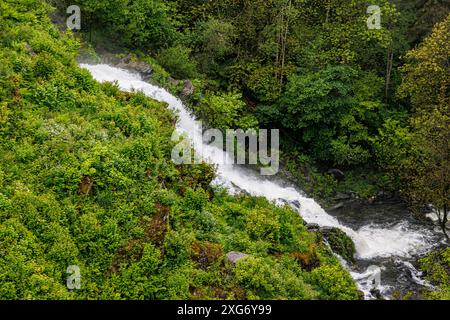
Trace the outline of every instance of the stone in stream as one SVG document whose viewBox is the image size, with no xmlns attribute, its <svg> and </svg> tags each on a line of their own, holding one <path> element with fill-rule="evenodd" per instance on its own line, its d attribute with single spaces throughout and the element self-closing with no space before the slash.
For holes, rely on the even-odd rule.
<svg viewBox="0 0 450 320">
<path fill-rule="evenodd" d="M 148 64 L 144 62 L 138 60 L 130 54 L 124 58 L 119 61 L 120 62 L 115 65 L 119 68 L 130 70 L 140 73 L 144 81 L 148 81 L 151 78 L 153 71 L 152 67 Z"/>
<path fill-rule="evenodd" d="M 298 200 L 294 200 L 289 202 L 297 208 L 297 209 L 301 209 L 301 204 Z"/>
<path fill-rule="evenodd" d="M 339 229 L 334 227 L 320 227 L 320 232 L 327 241 L 333 251 L 338 254 L 347 261 L 352 263 L 355 262 L 354 257 L 356 250 L 353 240 L 349 237 L 346 233 Z"/>
<path fill-rule="evenodd" d="M 344 203 L 341 202 L 332 207 L 327 210 L 328 211 L 335 211 L 339 209 L 342 209 L 344 207 Z"/>
<path fill-rule="evenodd" d="M 375 299 L 380 300 L 384 300 L 384 298 L 379 289 L 373 288 L 375 289 L 371 289 L 370 292 Z"/>
<path fill-rule="evenodd" d="M 320 226 L 318 224 L 314 223 L 310 223 L 306 225 L 307 230 L 311 232 L 316 232 L 320 230 Z"/>
</svg>

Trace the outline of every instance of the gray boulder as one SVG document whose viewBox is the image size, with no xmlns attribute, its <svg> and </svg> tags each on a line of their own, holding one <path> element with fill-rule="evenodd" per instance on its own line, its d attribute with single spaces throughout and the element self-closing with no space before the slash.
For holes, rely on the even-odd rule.
<svg viewBox="0 0 450 320">
<path fill-rule="evenodd" d="M 153 71 L 152 67 L 148 64 L 144 62 L 134 59 L 132 55 L 127 55 L 127 56 L 119 61 L 116 66 L 119 68 L 125 69 L 137 72 L 141 75 L 144 81 L 148 81 L 151 78 Z"/>
<path fill-rule="evenodd" d="M 344 207 L 344 203 L 341 202 L 332 207 L 327 210 L 328 211 L 330 212 L 338 210 L 343 208 Z"/>
<path fill-rule="evenodd" d="M 184 97 L 188 97 L 194 93 L 195 88 L 192 82 L 193 81 L 187 80 L 186 79 L 183 91 L 183 93 L 182 93 Z"/>
<path fill-rule="evenodd" d="M 227 261 L 228 260 L 231 264 L 236 265 L 237 261 L 238 261 L 244 258 L 248 257 L 248 255 L 243 253 L 233 251 L 226 254 Z"/>
<path fill-rule="evenodd" d="M 169 77 L 168 80 L 169 84 L 174 86 L 178 86 L 178 85 L 180 82 L 180 80 L 177 80 L 171 77 Z"/>
</svg>

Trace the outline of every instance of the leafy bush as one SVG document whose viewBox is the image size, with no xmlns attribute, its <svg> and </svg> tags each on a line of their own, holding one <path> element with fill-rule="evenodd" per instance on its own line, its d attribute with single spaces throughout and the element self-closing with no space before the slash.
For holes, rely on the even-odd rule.
<svg viewBox="0 0 450 320">
<path fill-rule="evenodd" d="M 158 62 L 176 78 L 179 79 L 184 79 L 195 78 L 197 75 L 196 67 L 197 68 L 195 61 L 190 58 L 191 50 L 185 47 L 179 45 L 177 46 L 168 48 L 163 50 L 158 54 L 157 58 Z"/>
<path fill-rule="evenodd" d="M 421 269 L 425 272 L 429 281 L 438 287 L 437 290 L 430 291 L 426 291 L 425 295 L 428 299 L 435 300 L 450 300 L 450 248 L 445 248 L 447 249 L 437 250 L 429 253 L 427 257 L 423 258 L 420 262 Z"/>
<path fill-rule="evenodd" d="M 320 292 L 321 297 L 325 299 L 338 300 L 349 300 L 358 299 L 359 294 L 356 286 L 351 278 L 341 266 L 322 266 L 311 271 L 310 277 L 311 281 Z"/>
<path fill-rule="evenodd" d="M 355 69 L 347 66 L 330 66 L 316 73 L 299 74 L 291 77 L 287 86 L 286 92 L 279 102 L 281 124 L 286 127 L 301 135 L 305 149 L 317 160 L 326 161 L 332 160 L 335 164 L 344 165 L 352 165 L 364 163 L 370 158 L 370 151 L 369 131 L 378 125 L 378 114 L 381 104 L 376 100 L 376 93 L 381 88 L 379 79 L 369 76 L 362 77 Z M 359 92 L 363 89 L 370 92 L 361 97 Z M 374 101 L 365 101 L 361 99 L 374 99 Z"/>
<path fill-rule="evenodd" d="M 248 115 L 243 116 L 246 106 L 240 94 L 236 93 L 222 93 L 218 94 L 208 93 L 201 101 L 200 105 L 195 107 L 196 113 L 206 122 L 210 128 L 218 128 L 222 129 L 231 128 L 239 128 L 245 130 L 257 127 L 257 121 L 254 116 Z"/>
</svg>

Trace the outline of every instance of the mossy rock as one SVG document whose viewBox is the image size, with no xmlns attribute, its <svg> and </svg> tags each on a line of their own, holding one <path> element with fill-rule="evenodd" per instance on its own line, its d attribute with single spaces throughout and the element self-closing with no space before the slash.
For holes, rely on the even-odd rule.
<svg viewBox="0 0 450 320">
<path fill-rule="evenodd" d="M 320 231 L 328 242 L 333 252 L 337 253 L 347 261 L 352 263 L 355 261 L 354 256 L 356 251 L 355 246 L 353 241 L 346 233 L 341 230 L 337 228 L 322 228 Z"/>
</svg>

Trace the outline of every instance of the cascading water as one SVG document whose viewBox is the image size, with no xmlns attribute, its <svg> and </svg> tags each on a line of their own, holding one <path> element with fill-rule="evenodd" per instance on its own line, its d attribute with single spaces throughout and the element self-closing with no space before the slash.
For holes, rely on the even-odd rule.
<svg viewBox="0 0 450 320">
<path fill-rule="evenodd" d="M 305 221 L 309 223 L 315 223 L 321 226 L 337 227 L 347 233 L 353 240 L 356 246 L 357 260 L 356 266 L 349 267 L 344 261 L 342 262 L 347 268 L 358 283 L 368 299 L 373 298 L 370 292 L 371 286 L 366 280 L 381 270 L 381 281 L 383 285 L 379 288 L 382 294 L 388 294 L 396 284 L 397 275 L 392 281 L 385 281 L 383 274 L 395 273 L 402 261 L 411 276 L 412 280 L 420 285 L 424 285 L 417 272 L 407 259 L 414 255 L 424 253 L 437 243 L 432 231 L 412 226 L 408 221 L 403 221 L 397 224 L 386 226 L 370 223 L 356 230 L 340 223 L 337 218 L 330 215 L 317 203 L 312 199 L 307 197 L 300 191 L 294 188 L 261 176 L 256 172 L 248 168 L 230 165 L 220 164 L 217 169 L 218 177 L 215 183 L 225 185 L 232 193 L 243 191 L 255 196 L 262 196 L 278 203 L 288 203 L 299 212 Z M 178 131 L 190 137 L 195 149 L 201 149 L 205 161 L 212 163 L 224 163 L 223 159 L 229 156 L 224 151 L 218 148 L 204 143 L 202 137 L 202 128 L 179 99 L 163 89 L 143 81 L 139 75 L 104 64 L 94 65 L 81 64 L 81 66 L 89 70 L 95 79 L 101 82 L 117 82 L 121 89 L 125 91 L 142 91 L 151 98 L 167 103 L 169 107 L 178 112 L 179 120 L 177 127 Z M 371 265 L 383 265 L 379 268 L 372 268 Z"/>
</svg>

